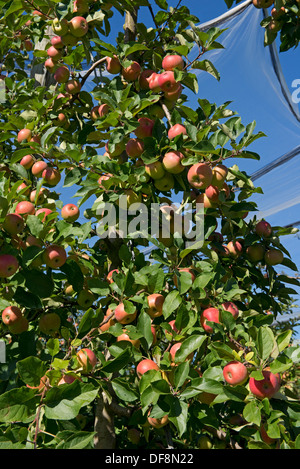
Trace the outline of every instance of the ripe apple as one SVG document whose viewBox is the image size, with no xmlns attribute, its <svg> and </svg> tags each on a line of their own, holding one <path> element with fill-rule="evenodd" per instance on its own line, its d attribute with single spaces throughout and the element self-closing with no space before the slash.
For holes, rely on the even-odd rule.
<svg viewBox="0 0 300 469">
<path fill-rule="evenodd" d="M 205 189 L 205 193 L 206 197 L 212 201 L 213 203 L 217 203 L 219 199 L 219 195 L 220 191 L 219 190 L 216 186 L 210 185 Z"/>
<path fill-rule="evenodd" d="M 167 192 L 173 189 L 175 183 L 173 175 L 170 173 L 165 173 L 165 174 L 162 178 L 158 179 L 155 179 L 154 182 L 155 187 L 161 192 Z"/>
<path fill-rule="evenodd" d="M 184 66 L 184 62 L 181 56 L 176 54 L 173 54 L 165 56 L 162 62 L 162 68 L 167 71 L 172 70 L 173 70 L 176 68 L 180 69 L 178 70 L 183 70 Z"/>
<path fill-rule="evenodd" d="M 48 313 L 43 315 L 39 320 L 39 328 L 41 332 L 47 335 L 54 335 L 59 329 L 61 324 L 61 320 L 59 315 L 58 314 L 53 312 L 54 313 Z"/>
<path fill-rule="evenodd" d="M 122 74 L 125 80 L 130 82 L 135 81 L 138 79 L 141 73 L 141 67 L 139 63 L 135 61 L 134 61 L 127 67 L 122 69 Z"/>
<path fill-rule="evenodd" d="M 22 143 L 23 141 L 27 141 L 28 143 L 32 137 L 32 131 L 30 129 L 24 128 L 19 131 L 17 135 L 17 139 L 18 143 Z"/>
<path fill-rule="evenodd" d="M 259 9 L 264 8 L 268 8 L 273 5 L 274 1 L 275 0 L 253 0 L 252 2 L 255 7 Z"/>
<path fill-rule="evenodd" d="M 168 132 L 168 137 L 170 140 L 173 139 L 177 136 L 183 134 L 183 135 L 187 135 L 186 127 L 181 124 L 176 124 L 170 128 Z"/>
<path fill-rule="evenodd" d="M 210 208 L 214 208 L 218 205 L 216 203 L 211 200 L 213 199 L 209 199 L 205 193 L 202 193 L 198 195 L 196 199 L 196 204 L 203 204 L 204 208 L 206 209 Z"/>
<path fill-rule="evenodd" d="M 54 63 L 59 61 L 62 58 L 63 52 L 62 50 L 57 48 L 53 46 L 51 46 L 47 49 L 47 53 L 50 58 L 51 58 Z"/>
<path fill-rule="evenodd" d="M 118 269 L 114 269 L 112 270 L 108 273 L 108 274 L 106 278 L 109 283 L 112 284 L 114 282 L 113 279 L 113 274 L 114 272 L 119 273 L 119 270 Z"/>
<path fill-rule="evenodd" d="M 55 269 L 60 267 L 65 263 L 67 258 L 67 254 L 65 250 L 62 246 L 54 244 L 46 247 L 46 248 L 43 255 L 44 261 L 49 268 Z"/>
<path fill-rule="evenodd" d="M 268 445 L 272 445 L 272 444 L 276 443 L 277 440 L 268 436 L 266 429 L 264 424 L 262 423 L 259 429 L 260 435 L 263 441 L 264 442 Z"/>
<path fill-rule="evenodd" d="M 226 382 L 231 385 L 233 386 L 240 385 L 244 384 L 247 381 L 248 377 L 248 371 L 245 365 L 242 363 L 238 361 L 232 361 L 228 363 L 227 363 L 223 369 L 223 376 Z"/>
<path fill-rule="evenodd" d="M 122 324 L 127 324 L 132 323 L 135 319 L 137 315 L 137 311 L 135 309 L 135 312 L 131 314 L 127 312 L 126 312 L 124 303 L 122 302 L 116 307 L 115 312 L 115 318 L 117 321 L 118 322 Z"/>
<path fill-rule="evenodd" d="M 263 380 L 258 380 L 250 376 L 249 383 L 249 388 L 252 393 L 258 398 L 262 399 L 266 397 L 270 399 L 278 392 L 281 386 L 281 382 L 280 378 L 278 374 L 274 374 L 268 370 L 263 370 L 262 372 L 263 376 Z"/>
<path fill-rule="evenodd" d="M 149 359 L 142 359 L 137 366 L 136 371 L 139 378 L 145 373 L 150 370 L 159 370 L 159 368 L 158 366 L 153 360 Z"/>
<path fill-rule="evenodd" d="M 32 165 L 31 170 L 33 176 L 38 177 L 38 178 L 42 176 L 43 171 L 48 168 L 48 166 L 47 162 L 42 160 L 38 160 Z"/>
<path fill-rule="evenodd" d="M 115 55 L 112 57 L 106 57 L 106 67 L 107 71 L 111 74 L 119 74 L 122 68 L 119 60 L 117 56 Z"/>
<path fill-rule="evenodd" d="M 58 18 L 55 18 L 52 23 L 52 28 L 54 32 L 58 35 L 63 36 L 67 33 L 69 29 L 68 22 L 66 19 L 59 20 Z"/>
<path fill-rule="evenodd" d="M 140 89 L 143 90 L 148 90 L 149 88 L 149 83 L 154 72 L 154 71 L 149 69 L 147 70 L 143 70 L 140 75 L 139 77 L 139 81 Z"/>
<path fill-rule="evenodd" d="M 24 220 L 21 215 L 20 215 L 16 213 L 10 213 L 6 215 L 3 223 L 3 227 L 9 234 L 14 235 L 21 233 L 23 230 L 25 225 Z"/>
<path fill-rule="evenodd" d="M 110 112 L 110 106 L 106 103 L 102 103 L 104 104 L 99 105 L 99 109 L 98 111 L 100 118 L 102 118 Z"/>
<path fill-rule="evenodd" d="M 72 95 L 78 94 L 81 90 L 81 85 L 79 81 L 75 79 L 71 79 L 65 84 L 65 88 L 66 92 Z"/>
<path fill-rule="evenodd" d="M 61 211 L 61 215 L 63 219 L 67 221 L 72 223 L 76 221 L 79 218 L 80 214 L 79 208 L 74 204 L 71 203 L 64 205 Z"/>
<path fill-rule="evenodd" d="M 9 254 L 3 254 L 1 255 L 0 256 L 0 277 L 2 278 L 6 278 L 10 277 L 16 273 L 19 267 L 18 259 L 14 256 Z"/>
<path fill-rule="evenodd" d="M 102 322 L 106 320 L 108 321 L 104 323 L 106 324 L 103 324 L 99 326 L 99 330 L 102 332 L 106 332 L 109 328 L 115 324 L 116 322 L 113 316 L 112 315 L 112 311 L 108 308 L 105 314 Z M 110 319 L 109 318 L 108 320 L 109 316 L 111 316 Z"/>
<path fill-rule="evenodd" d="M 134 158 L 139 158 L 142 154 L 144 150 L 144 144 L 142 140 L 135 138 L 130 138 L 127 143 L 126 146 L 126 152 L 129 157 Z"/>
<path fill-rule="evenodd" d="M 279 249 L 271 248 L 266 251 L 264 258 L 267 265 L 272 266 L 277 265 L 282 263 L 284 259 L 284 257 L 283 253 Z"/>
<path fill-rule="evenodd" d="M 2 313 L 2 321 L 5 325 L 9 325 L 14 323 L 20 320 L 21 317 L 23 316 L 20 308 L 16 306 L 9 306 L 5 308 Z"/>
<path fill-rule="evenodd" d="M 150 163 L 145 165 L 145 171 L 152 179 L 157 180 L 155 179 L 160 179 L 165 175 L 165 171 L 163 165 L 160 161 L 156 161 L 152 163 Z"/>
<path fill-rule="evenodd" d="M 146 117 L 142 117 L 138 119 L 139 126 L 136 128 L 134 132 L 137 138 L 142 139 L 142 140 L 147 137 L 151 137 L 152 135 L 153 128 L 154 124 L 154 120 L 151 119 Z"/>
<path fill-rule="evenodd" d="M 212 181 L 213 175 L 211 167 L 206 163 L 197 163 L 193 165 L 192 165 L 188 171 L 187 178 L 189 183 L 193 188 L 198 189 L 205 189 L 212 184 Z"/>
<path fill-rule="evenodd" d="M 194 272 L 192 268 L 188 267 L 178 268 L 179 273 L 186 272 L 190 274 L 192 280 L 192 284 L 194 282 L 196 277 Z M 173 279 L 174 284 L 178 289 L 178 282 L 176 274 L 175 276 L 174 274 Z"/>
<path fill-rule="evenodd" d="M 134 347 L 139 348 L 140 344 L 140 340 L 136 339 L 131 339 L 127 333 L 125 329 L 121 335 L 117 337 L 117 342 L 123 341 L 127 341 L 131 342 Z"/>
<path fill-rule="evenodd" d="M 179 98 L 182 93 L 183 88 L 181 84 L 182 83 L 178 83 L 176 87 L 175 85 L 174 88 L 164 92 L 164 96 L 166 101 L 170 101 L 172 103 L 176 102 Z M 170 104 L 169 105 L 170 107 Z"/>
<path fill-rule="evenodd" d="M 247 247 L 246 252 L 248 259 L 253 262 L 258 262 L 263 260 L 264 258 L 265 253 L 265 249 L 264 245 L 260 244 L 261 243 L 257 243 Z"/>
<path fill-rule="evenodd" d="M 220 189 L 222 188 L 226 179 L 228 172 L 228 168 L 224 165 L 218 164 L 220 165 L 216 165 L 212 170 L 212 175 L 213 175 L 211 183 L 212 185 L 217 187 Z"/>
<path fill-rule="evenodd" d="M 36 211 L 35 215 L 38 216 L 41 214 L 45 215 L 42 218 L 41 216 L 41 220 L 43 223 L 47 220 L 47 216 L 51 214 L 52 213 L 54 212 L 51 209 L 47 208 L 41 208 Z"/>
<path fill-rule="evenodd" d="M 216 323 L 220 323 L 219 313 L 218 309 L 213 307 L 209 307 L 202 312 L 200 320 L 201 325 L 204 329 L 205 331 L 209 333 L 213 333 L 213 327 L 207 324 L 207 321 Z"/>
<path fill-rule="evenodd" d="M 63 374 L 61 378 L 58 382 L 57 385 L 69 384 L 73 383 L 76 379 L 80 379 L 79 378 L 75 373 L 66 373 L 68 374 Z"/>
<path fill-rule="evenodd" d="M 37 194 L 37 190 L 34 190 L 30 192 L 30 197 L 29 195 L 30 200 L 32 203 L 36 203 L 38 205 L 42 204 L 45 200 L 46 196 L 46 190 L 45 188 L 41 188 Z"/>
<path fill-rule="evenodd" d="M 163 306 L 165 299 L 163 295 L 153 293 L 147 297 L 147 300 L 149 308 L 148 307 L 147 312 L 152 319 L 153 319 L 162 315 L 163 313 Z"/>
<path fill-rule="evenodd" d="M 33 155 L 26 155 L 21 159 L 20 163 L 26 170 L 30 169 L 34 163 L 35 160 L 34 159 L 32 156 Z"/>
<path fill-rule="evenodd" d="M 24 316 L 22 316 L 19 320 L 9 325 L 8 326 L 9 331 L 13 334 L 20 334 L 27 331 L 29 327 L 29 323 L 26 317 Z"/>
<path fill-rule="evenodd" d="M 164 156 L 162 162 L 163 166 L 165 170 L 172 174 L 178 174 L 184 171 L 184 167 L 181 163 L 184 156 L 181 152 L 177 151 L 168 151 Z"/>
<path fill-rule="evenodd" d="M 150 425 L 154 428 L 159 429 L 165 426 L 169 423 L 169 420 L 168 415 L 166 415 L 161 418 L 155 418 L 148 416 L 147 419 Z"/>
<path fill-rule="evenodd" d="M 232 257 L 235 259 L 236 259 L 242 254 L 243 250 L 243 245 L 237 240 L 233 241 L 231 241 L 227 244 L 227 248 L 230 255 Z"/>
<path fill-rule="evenodd" d="M 30 189 L 25 183 L 21 183 L 17 188 L 17 192 L 22 192 L 22 195 L 24 195 L 28 196 L 30 193 Z M 26 189 L 25 191 L 23 190 Z"/>
<path fill-rule="evenodd" d="M 174 72 L 172 71 L 165 71 L 159 75 L 158 82 L 158 83 L 160 87 L 163 92 L 169 92 L 175 90 L 173 89 L 178 89 L 178 83 L 175 78 Z"/>
<path fill-rule="evenodd" d="M 56 62 L 54 62 L 52 58 L 49 57 L 45 62 L 44 65 L 47 70 L 51 73 L 54 73 L 56 70 L 58 66 Z"/>
<path fill-rule="evenodd" d="M 87 348 L 83 348 L 77 352 L 76 356 L 79 364 L 82 369 L 82 374 L 86 374 L 92 371 L 96 365 L 97 363 L 97 358 L 95 353 L 91 349 Z"/>
<path fill-rule="evenodd" d="M 86 35 L 88 31 L 89 27 L 87 20 L 84 17 L 80 16 L 75 16 L 70 20 L 69 25 L 69 30 L 72 35 L 78 38 L 80 38 Z"/>
<path fill-rule="evenodd" d="M 265 238 L 269 238 L 272 234 L 272 228 L 270 224 L 264 220 L 261 221 L 256 224 L 255 229 L 255 231 L 258 236 Z"/>
<path fill-rule="evenodd" d="M 160 74 L 156 73 L 153 73 L 150 78 L 149 81 L 149 89 L 154 92 L 160 92 L 162 91 L 158 82 Z"/>
<path fill-rule="evenodd" d="M 42 176 L 44 180 L 45 184 L 46 184 L 52 187 L 57 185 L 60 181 L 61 179 L 61 175 L 58 169 L 50 167 L 48 167 L 42 172 Z"/>
<path fill-rule="evenodd" d="M 28 215 L 34 215 L 35 213 L 35 208 L 34 204 L 28 201 L 22 201 L 18 203 L 15 209 L 15 213 L 25 217 Z"/>
<path fill-rule="evenodd" d="M 222 308 L 226 311 L 230 312 L 233 316 L 236 320 L 239 315 L 239 310 L 236 305 L 232 302 L 228 301 L 230 302 L 225 302 L 222 304 Z"/>
<path fill-rule="evenodd" d="M 86 310 L 92 306 L 95 300 L 95 297 L 93 293 L 89 290 L 85 288 L 84 289 L 80 291 L 77 297 L 77 302 L 80 307 Z"/>
<path fill-rule="evenodd" d="M 53 36 L 51 40 L 51 42 L 52 46 L 53 46 L 57 49 L 62 49 L 64 46 L 64 44 L 63 44 L 61 36 Z"/>
<path fill-rule="evenodd" d="M 67 66 L 62 66 L 58 68 L 57 68 L 54 74 L 54 78 L 56 82 L 60 84 L 68 82 L 68 81 L 70 77 L 70 72 Z"/>
</svg>

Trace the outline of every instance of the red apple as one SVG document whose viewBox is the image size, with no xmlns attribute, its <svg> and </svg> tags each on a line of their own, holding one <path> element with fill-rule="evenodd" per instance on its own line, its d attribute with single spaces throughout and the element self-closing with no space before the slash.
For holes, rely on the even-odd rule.
<svg viewBox="0 0 300 469">
<path fill-rule="evenodd" d="M 213 327 L 207 324 L 207 321 L 216 323 L 220 323 L 219 313 L 218 309 L 213 307 L 209 307 L 202 312 L 200 320 L 201 325 L 204 329 L 205 331 L 209 333 L 213 333 Z"/>
<path fill-rule="evenodd" d="M 41 208 L 37 210 L 35 214 L 37 216 L 41 215 L 39 214 L 43 214 L 45 215 L 41 218 L 42 222 L 45 222 L 47 218 L 47 216 L 51 214 L 52 213 L 54 212 L 51 209 L 47 208 Z"/>
<path fill-rule="evenodd" d="M 165 56 L 162 62 L 162 68 L 167 71 L 176 69 L 177 67 L 180 71 L 181 70 L 184 68 L 184 62 L 181 56 L 176 54 L 172 54 L 170 55 Z"/>
<path fill-rule="evenodd" d="M 19 320 L 9 325 L 8 326 L 9 332 L 11 332 L 13 334 L 20 334 L 27 331 L 29 326 L 29 323 L 26 317 L 24 316 L 22 316 Z"/>
<path fill-rule="evenodd" d="M 18 143 L 22 143 L 24 141 L 30 141 L 30 140 L 32 136 L 32 131 L 30 129 L 24 128 L 19 131 L 17 135 L 17 139 Z"/>
<path fill-rule="evenodd" d="M 140 344 L 140 340 L 136 339 L 131 339 L 127 333 L 126 334 L 126 329 L 121 335 L 117 337 L 117 342 L 123 341 L 127 341 L 131 343 L 134 347 L 139 348 Z"/>
<path fill-rule="evenodd" d="M 55 186 L 59 183 L 61 179 L 61 175 L 59 171 L 56 169 L 51 167 L 47 167 L 42 173 L 42 176 L 44 180 L 45 184 L 49 185 L 50 186 Z"/>
<path fill-rule="evenodd" d="M 52 46 L 53 46 L 57 49 L 62 49 L 64 46 L 64 44 L 63 44 L 61 36 L 54 36 L 53 38 L 52 36 L 51 42 Z"/>
<path fill-rule="evenodd" d="M 49 245 L 45 250 L 43 257 L 45 262 L 47 266 L 54 269 L 60 267 L 66 262 L 67 256 L 65 249 L 61 246 L 57 245 Z"/>
<path fill-rule="evenodd" d="M 34 163 L 35 160 L 34 159 L 32 155 L 26 155 L 21 159 L 20 164 L 26 169 L 30 169 Z"/>
<path fill-rule="evenodd" d="M 102 103 L 104 104 L 99 105 L 99 109 L 98 111 L 100 118 L 102 118 L 110 112 L 110 106 L 106 103 Z"/>
<path fill-rule="evenodd" d="M 84 17 L 80 16 L 74 16 L 69 22 L 69 30 L 71 34 L 77 38 L 80 38 L 86 35 L 88 31 L 89 27 L 87 20 Z"/>
<path fill-rule="evenodd" d="M 122 69 L 122 74 L 125 80 L 131 82 L 136 81 L 139 77 L 141 73 L 141 67 L 139 63 L 135 61 L 134 61 L 127 67 Z"/>
<path fill-rule="evenodd" d="M 164 169 L 170 173 L 174 174 L 178 174 L 184 171 L 184 167 L 181 163 L 184 156 L 181 152 L 177 151 L 168 151 L 164 156 L 162 162 Z"/>
<path fill-rule="evenodd" d="M 78 362 L 83 369 L 81 373 L 86 374 L 93 370 L 97 363 L 97 358 L 95 353 L 91 349 L 87 348 L 82 348 L 84 349 L 79 350 L 76 355 Z"/>
<path fill-rule="evenodd" d="M 137 366 L 136 371 L 139 378 L 145 373 L 150 370 L 159 370 L 159 368 L 158 366 L 153 360 L 149 359 L 142 359 Z"/>
<path fill-rule="evenodd" d="M 223 376 L 226 382 L 231 385 L 233 386 L 240 385 L 244 384 L 247 381 L 248 377 L 248 371 L 245 365 L 242 363 L 238 361 L 232 361 L 228 363 L 227 363 L 223 369 Z"/>
<path fill-rule="evenodd" d="M 117 321 L 118 322 L 122 324 L 127 324 L 132 323 L 135 319 L 137 315 L 137 311 L 135 309 L 135 312 L 131 314 L 127 312 L 126 312 L 124 303 L 122 302 L 116 307 L 115 312 L 115 318 Z"/>
<path fill-rule="evenodd" d="M 71 203 L 64 205 L 61 211 L 61 215 L 63 219 L 69 222 L 74 222 L 79 218 L 80 214 L 79 208 L 74 204 Z"/>
<path fill-rule="evenodd" d="M 177 136 L 182 134 L 185 135 L 187 134 L 186 127 L 181 124 L 176 124 L 170 128 L 168 132 L 168 137 L 170 140 L 175 138 Z"/>
<path fill-rule="evenodd" d="M 151 137 L 152 135 L 153 128 L 154 124 L 154 120 L 151 119 L 146 117 L 142 117 L 138 119 L 139 126 L 136 128 L 134 132 L 137 138 L 142 139 L 142 140 L 147 137 Z"/>
<path fill-rule="evenodd" d="M 160 87 L 158 82 L 159 78 L 160 75 L 156 73 L 153 73 L 150 78 L 149 81 L 149 89 L 154 92 L 160 92 L 162 91 Z"/>
<path fill-rule="evenodd" d="M 144 150 L 144 144 L 142 140 L 136 138 L 133 138 L 129 139 L 126 145 L 126 152 L 129 157 L 134 158 L 139 158 L 142 154 Z"/>
<path fill-rule="evenodd" d="M 53 46 L 51 46 L 47 49 L 47 53 L 50 58 L 51 58 L 54 63 L 58 62 L 62 57 L 63 53 L 62 50 L 57 48 Z"/>
<path fill-rule="evenodd" d="M 264 220 L 261 221 L 256 224 L 255 229 L 255 231 L 258 236 L 265 238 L 269 238 L 272 234 L 272 228 L 270 224 Z"/>
<path fill-rule="evenodd" d="M 148 304 L 149 308 L 148 307 L 147 312 L 150 316 L 153 319 L 162 315 L 163 313 L 163 306 L 165 299 L 163 295 L 154 293 L 148 296 L 147 299 Z"/>
<path fill-rule="evenodd" d="M 69 80 L 70 74 L 68 67 L 64 66 L 60 66 L 62 67 L 57 68 L 54 74 L 54 78 L 56 82 L 60 84 L 65 83 Z"/>
<path fill-rule="evenodd" d="M 163 92 L 169 92 L 175 90 L 173 89 L 178 89 L 178 83 L 175 78 L 174 72 L 172 71 L 165 71 L 159 75 L 158 82 L 158 83 L 160 87 Z"/>
<path fill-rule="evenodd" d="M 41 188 L 37 194 L 37 190 L 34 190 L 30 192 L 30 197 L 29 197 L 31 202 L 36 204 L 39 205 L 45 201 L 46 195 L 46 190 L 45 188 Z"/>
<path fill-rule="evenodd" d="M 139 84 L 141 89 L 144 90 L 148 90 L 149 88 L 149 83 L 151 80 L 152 75 L 155 73 L 153 70 L 145 70 L 143 71 L 142 71 L 139 77 Z"/>
<path fill-rule="evenodd" d="M 148 416 L 147 419 L 149 424 L 154 428 L 159 429 L 165 426 L 169 423 L 169 420 L 168 415 L 166 415 L 161 418 L 155 418 Z"/>
<path fill-rule="evenodd" d="M 243 250 L 243 245 L 237 240 L 233 241 L 231 241 L 227 244 L 227 248 L 230 255 L 232 257 L 236 259 L 237 258 L 242 254 Z"/>
<path fill-rule="evenodd" d="M 174 88 L 164 92 L 164 96 L 166 100 L 172 102 L 172 103 L 178 100 L 182 92 L 183 88 L 181 84 L 179 82 L 176 87 L 175 85 Z"/>
<path fill-rule="evenodd" d="M 31 168 L 32 175 L 39 178 L 42 174 L 44 170 L 48 168 L 48 165 L 46 161 L 40 160 L 34 163 Z"/>
<path fill-rule="evenodd" d="M 6 231 L 12 235 L 15 235 L 21 233 L 24 229 L 25 224 L 23 219 L 22 216 L 16 213 L 10 213 L 6 215 L 3 223 L 3 227 Z"/>
<path fill-rule="evenodd" d="M 189 183 L 193 188 L 198 189 L 205 189 L 209 186 L 211 185 L 213 176 L 211 167 L 206 163 L 197 163 L 193 165 L 192 165 L 188 171 L 187 178 Z"/>
<path fill-rule="evenodd" d="M 112 284 L 114 282 L 113 279 L 113 274 L 114 272 L 119 273 L 119 270 L 118 269 L 114 269 L 112 270 L 108 273 L 108 274 L 106 278 L 108 282 Z"/>
<path fill-rule="evenodd" d="M 117 56 L 116 55 L 112 57 L 106 57 L 106 67 L 107 71 L 111 74 L 119 74 L 122 68 L 119 60 Z"/>
<path fill-rule="evenodd" d="M 56 70 L 58 66 L 56 62 L 54 62 L 52 58 L 49 57 L 45 62 L 44 65 L 47 70 L 51 73 L 54 73 Z"/>
<path fill-rule="evenodd" d="M 28 215 L 34 215 L 35 213 L 35 208 L 34 204 L 28 201 L 22 201 L 18 203 L 15 209 L 15 213 L 25 217 Z"/>
<path fill-rule="evenodd" d="M 22 316 L 22 312 L 20 308 L 16 306 L 9 306 L 5 308 L 2 313 L 2 321 L 5 325 L 9 325 L 19 321 Z"/>
<path fill-rule="evenodd" d="M 42 333 L 49 335 L 54 335 L 59 329 L 61 324 L 61 320 L 59 315 L 57 313 L 53 312 L 54 313 L 47 313 L 40 317 L 39 322 L 39 328 Z"/>
<path fill-rule="evenodd" d="M 18 259 L 14 256 L 9 254 L 3 254 L 1 255 L 0 256 L 0 278 L 6 278 L 10 277 L 16 273 L 19 267 Z"/>
<path fill-rule="evenodd" d="M 266 398 L 272 398 L 279 390 L 281 386 L 281 382 L 280 378 L 278 374 L 274 374 L 268 370 L 263 370 L 262 372 L 263 376 L 263 380 L 258 380 L 250 376 L 249 383 L 249 388 L 252 393 L 257 397 L 261 399 Z"/>
<path fill-rule="evenodd" d="M 81 85 L 79 81 L 75 79 L 71 79 L 65 84 L 65 88 L 66 92 L 72 95 L 78 94 L 81 90 Z"/>
<path fill-rule="evenodd" d="M 222 304 L 222 308 L 226 311 L 230 312 L 233 316 L 236 319 L 239 315 L 239 310 L 236 305 L 232 302 L 228 301 L 230 302 L 225 302 Z"/>
<path fill-rule="evenodd" d="M 205 193 L 206 197 L 212 201 L 213 203 L 217 203 L 219 199 L 219 195 L 220 191 L 219 190 L 216 186 L 210 185 L 205 189 Z"/>
</svg>

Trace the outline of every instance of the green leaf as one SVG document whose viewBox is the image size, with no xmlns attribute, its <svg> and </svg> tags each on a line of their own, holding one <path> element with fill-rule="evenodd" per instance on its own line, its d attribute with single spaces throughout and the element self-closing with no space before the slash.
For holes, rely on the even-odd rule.
<svg viewBox="0 0 300 469">
<path fill-rule="evenodd" d="M 33 270 L 23 270 L 22 272 L 25 278 L 25 285 L 31 292 L 35 294 L 41 298 L 45 298 L 50 297 L 54 289 L 54 283 L 50 277 L 39 270 L 31 269 Z"/>
<path fill-rule="evenodd" d="M 172 313 L 172 312 L 176 310 L 181 303 L 182 299 L 178 291 L 175 290 L 171 292 L 166 296 L 163 306 L 163 315 L 166 320 Z"/>
<path fill-rule="evenodd" d="M 84 449 L 93 449 L 93 442 L 95 434 L 94 432 L 80 431 L 63 431 L 57 433 L 56 437 L 57 443 L 55 446 L 56 449 L 64 450 L 69 449 L 73 450 Z"/>
<path fill-rule="evenodd" d="M 201 61 L 196 61 L 192 64 L 192 68 L 195 69 L 199 69 L 204 71 L 208 73 L 218 80 L 219 82 L 220 78 L 220 74 L 215 67 L 208 59 Z"/>
<path fill-rule="evenodd" d="M 274 348 L 276 344 L 273 332 L 270 328 L 266 326 L 261 326 L 258 331 L 257 346 L 258 353 L 261 359 L 265 360 L 270 357 Z"/>
<path fill-rule="evenodd" d="M 96 397 L 98 393 L 98 388 L 96 388 L 90 383 L 83 383 L 78 380 L 76 380 L 67 386 L 52 387 L 47 393 L 44 401 L 45 405 L 45 415 L 47 419 L 64 420 L 71 420 L 77 416 L 81 408 L 90 404 Z"/>
<path fill-rule="evenodd" d="M 125 367 L 131 360 L 131 351 L 129 347 L 128 347 L 122 352 L 114 359 L 106 362 L 102 368 L 101 371 L 108 373 L 112 373 L 118 371 L 119 371 Z"/>
<path fill-rule="evenodd" d="M 14 388 L 0 395 L 0 422 L 7 422 L 5 423 L 14 422 L 27 422 L 34 417 L 36 413 L 37 407 L 40 401 L 40 396 L 37 396 L 35 390 L 24 387 L 19 388 Z"/>
<path fill-rule="evenodd" d="M 31 356 L 21 360 L 17 364 L 17 369 L 19 373 L 22 380 L 27 384 L 31 386 L 38 386 L 42 377 L 44 376 L 47 370 L 46 364 L 37 357 Z"/>
<path fill-rule="evenodd" d="M 261 411 L 256 401 L 252 401 L 248 403 L 247 403 L 243 411 L 243 416 L 247 422 L 252 423 L 258 426 L 260 426 L 261 420 Z"/>
<path fill-rule="evenodd" d="M 118 398 L 125 402 L 133 402 L 138 399 L 138 392 L 134 389 L 132 385 L 126 382 L 121 378 L 116 378 L 111 381 L 112 387 Z"/>
<path fill-rule="evenodd" d="M 176 389 L 180 388 L 185 382 L 188 377 L 190 369 L 190 365 L 189 362 L 185 361 L 187 362 L 181 363 L 175 368 L 174 378 L 174 382 Z"/>
<path fill-rule="evenodd" d="M 175 355 L 175 363 L 177 363 L 185 361 L 188 356 L 193 353 L 200 348 L 207 338 L 207 336 L 205 335 L 192 335 L 183 341 L 181 346 Z"/>
</svg>

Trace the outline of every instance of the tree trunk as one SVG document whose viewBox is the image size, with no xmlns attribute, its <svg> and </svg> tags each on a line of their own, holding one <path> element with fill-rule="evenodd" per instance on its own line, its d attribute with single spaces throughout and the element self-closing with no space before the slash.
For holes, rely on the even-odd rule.
<svg viewBox="0 0 300 469">
<path fill-rule="evenodd" d="M 53 74 L 51 73 L 45 68 L 44 63 L 36 64 L 34 60 L 33 62 L 30 76 L 35 79 L 35 87 L 44 86 L 48 89 L 52 85 L 56 84 Z M 36 44 L 35 49 L 38 50 L 45 50 L 49 42 L 48 35 L 50 38 L 55 35 L 51 27 L 48 27 L 46 31 L 47 37 L 43 38 L 40 42 Z"/>
</svg>

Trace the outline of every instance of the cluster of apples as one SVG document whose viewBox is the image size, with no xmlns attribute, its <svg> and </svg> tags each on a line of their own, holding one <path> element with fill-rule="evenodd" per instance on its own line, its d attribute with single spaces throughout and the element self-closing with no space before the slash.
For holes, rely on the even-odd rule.
<svg viewBox="0 0 300 469">
<path fill-rule="evenodd" d="M 285 7 L 284 6 L 276 7 L 278 6 L 273 6 L 274 4 L 274 0 L 253 0 L 253 4 L 256 8 L 261 9 L 266 9 L 272 6 L 274 7 L 271 10 L 271 19 L 268 25 L 268 29 L 273 32 L 276 33 L 281 29 L 281 20 L 283 16 L 286 12 L 287 11 Z"/>
</svg>

